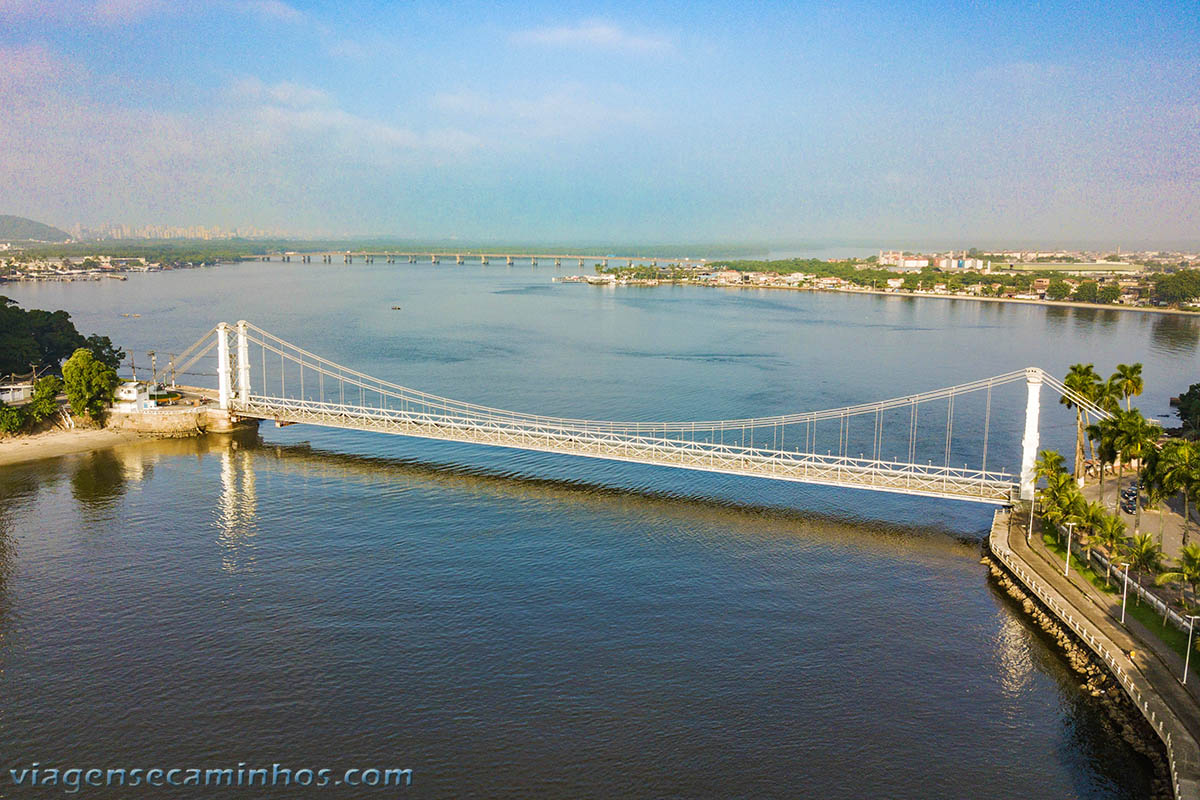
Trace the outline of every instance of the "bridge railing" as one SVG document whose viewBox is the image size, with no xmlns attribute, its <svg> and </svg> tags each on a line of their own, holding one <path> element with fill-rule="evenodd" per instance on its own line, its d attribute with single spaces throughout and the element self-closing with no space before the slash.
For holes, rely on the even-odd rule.
<svg viewBox="0 0 1200 800">
<path fill-rule="evenodd" d="M 549 424 L 530 425 L 504 419 L 483 419 L 473 416 L 253 395 L 248 402 L 234 402 L 233 411 L 243 415 L 283 421 L 304 421 L 348 427 L 397 427 L 411 435 L 575 453 L 759 475 L 933 494 L 976 497 L 993 502 L 1009 501 L 1014 484 L 1012 475 L 1004 472 L 842 456 L 632 434 L 599 432 L 591 428 Z"/>
</svg>

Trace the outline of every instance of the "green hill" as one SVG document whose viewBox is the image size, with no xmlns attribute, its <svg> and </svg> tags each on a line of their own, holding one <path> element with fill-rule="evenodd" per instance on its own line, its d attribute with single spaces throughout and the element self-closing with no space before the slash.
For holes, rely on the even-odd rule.
<svg viewBox="0 0 1200 800">
<path fill-rule="evenodd" d="M 21 241 L 64 242 L 71 238 L 69 234 L 57 228 L 22 217 L 7 215 L 0 215 L 0 241 Z"/>
</svg>

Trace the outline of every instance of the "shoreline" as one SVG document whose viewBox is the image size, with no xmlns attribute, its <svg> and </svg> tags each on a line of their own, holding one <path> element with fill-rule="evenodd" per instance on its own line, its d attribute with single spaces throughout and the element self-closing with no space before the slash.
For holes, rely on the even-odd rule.
<svg viewBox="0 0 1200 800">
<path fill-rule="evenodd" d="M 40 460 L 104 449 L 124 444 L 150 440 L 156 437 L 129 431 L 109 428 L 87 428 L 68 430 L 56 429 L 35 434 L 12 436 L 0 439 L 0 468 Z"/>
<path fill-rule="evenodd" d="M 811 291 L 822 291 L 920 298 L 930 298 L 1018 304 L 1048 307 L 1081 308 L 1100 310 L 1125 311 L 1198 317 L 1200 312 L 1181 309 L 1113 304 L 1088 303 L 1079 301 L 1035 300 L 1028 299 L 927 293 L 901 292 L 890 292 L 874 289 L 814 289 Z M 761 287 L 765 288 L 787 288 L 785 287 Z"/>
<path fill-rule="evenodd" d="M 972 295 L 925 293 L 902 291 L 890 291 L 858 287 L 852 288 L 830 288 L 803 286 L 683 283 L 664 278 L 653 285 L 643 283 L 611 284 L 592 284 L 588 285 L 652 288 L 659 286 L 696 286 L 702 288 L 745 290 L 765 290 L 806 291 L 816 293 L 860 294 L 921 299 L 927 298 L 934 299 L 1006 303 L 1044 307 L 1080 308 L 1102 311 L 1136 312 L 1194 317 L 1200 318 L 1200 311 L 1171 308 L 1092 303 L 1064 300 L 1040 300 Z"/>
</svg>

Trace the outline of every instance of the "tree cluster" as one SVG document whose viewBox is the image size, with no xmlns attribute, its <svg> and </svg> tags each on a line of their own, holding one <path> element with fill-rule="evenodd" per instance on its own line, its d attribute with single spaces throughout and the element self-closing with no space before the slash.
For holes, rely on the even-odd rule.
<svg viewBox="0 0 1200 800">
<path fill-rule="evenodd" d="M 87 348 L 98 359 L 116 371 L 125 353 L 113 345 L 109 337 L 96 335 L 85 337 L 78 332 L 66 311 L 23 310 L 7 297 L 0 296 L 0 375 L 25 374 L 35 369 L 56 372 L 61 362 L 79 348 Z"/>
<path fill-rule="evenodd" d="M 63 366 L 63 382 L 67 397 L 73 413 L 86 416 L 94 420 L 102 420 L 109 406 L 113 402 L 115 389 L 120 381 L 114 369 L 94 355 L 92 351 L 86 348 L 78 348 Z"/>
<path fill-rule="evenodd" d="M 1067 528 L 1068 536 L 1077 537 L 1090 549 L 1094 543 L 1108 551 L 1110 565 L 1118 556 L 1129 562 L 1132 569 L 1154 579 L 1158 584 L 1185 584 L 1191 592 L 1180 596 L 1186 609 L 1196 606 L 1200 581 L 1200 544 L 1189 543 L 1191 525 L 1190 508 L 1200 489 L 1200 444 L 1182 439 L 1163 439 L 1161 428 L 1149 422 L 1129 400 L 1142 392 L 1141 364 L 1120 365 L 1108 380 L 1101 379 L 1091 364 L 1075 364 L 1063 382 L 1071 392 L 1062 401 L 1077 412 L 1076 474 L 1067 473 L 1063 456 L 1053 451 L 1041 451 L 1034 472 L 1046 483 L 1039 493 L 1043 519 L 1058 529 Z M 1183 545 L 1175 567 L 1164 568 L 1161 527 L 1166 515 L 1161 513 L 1158 542 L 1152 534 L 1141 531 L 1142 508 L 1162 505 L 1175 495 L 1183 498 Z M 1102 497 L 1106 467 L 1117 466 L 1118 488 L 1111 511 L 1099 501 L 1087 502 L 1079 488 L 1085 436 L 1094 462 L 1098 465 Z M 1135 467 L 1138 480 L 1132 497 L 1134 520 L 1133 536 L 1127 536 L 1125 522 L 1120 516 L 1121 488 L 1127 467 Z M 1194 387 L 1200 404 L 1200 384 Z M 1093 414 L 1096 422 L 1084 425 Z"/>
<path fill-rule="evenodd" d="M 1179 397 L 1178 412 L 1185 431 L 1194 432 L 1200 431 L 1200 383 L 1195 383 L 1190 386 L 1188 390 Z"/>
<path fill-rule="evenodd" d="M 1097 281 L 1084 281 L 1072 290 L 1057 271 L 1040 271 L 986 274 L 973 271 L 944 271 L 935 267 L 903 272 L 903 288 L 908 291 L 931 288 L 937 284 L 945 284 L 949 291 L 958 291 L 967 286 L 982 285 L 984 294 L 1030 292 L 1037 278 L 1047 278 L 1051 281 L 1046 295 L 1051 299 L 1071 299 L 1080 302 L 1107 304 L 1116 302 L 1120 296 L 1120 289 L 1112 283 L 1101 286 Z M 832 262 L 815 259 L 788 259 L 767 261 L 751 261 L 743 260 L 710 262 L 709 268 L 784 274 L 802 272 L 821 277 L 836 277 L 862 287 L 882 287 L 889 279 L 899 277 L 895 272 L 877 267 L 870 258 L 865 263 L 852 260 Z"/>
<path fill-rule="evenodd" d="M 1156 281 L 1154 288 L 1154 299 L 1170 304 L 1189 303 L 1200 297 L 1200 270 L 1188 269 L 1169 274 L 1165 274 Z"/>
<path fill-rule="evenodd" d="M 10 406 L 0 402 L 0 433 L 16 433 L 39 424 L 56 413 L 59 407 L 57 398 L 63 387 L 63 382 L 56 376 L 49 375 L 36 380 L 31 401 L 22 406 Z"/>
</svg>

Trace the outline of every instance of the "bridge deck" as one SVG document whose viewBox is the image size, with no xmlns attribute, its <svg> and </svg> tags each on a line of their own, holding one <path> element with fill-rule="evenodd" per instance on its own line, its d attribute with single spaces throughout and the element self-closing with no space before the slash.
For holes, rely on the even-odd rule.
<svg viewBox="0 0 1200 800">
<path fill-rule="evenodd" d="M 515 424 L 504 421 L 282 398 L 252 396 L 246 401 L 234 400 L 229 404 L 232 412 L 243 417 L 444 440 L 782 480 L 1006 505 L 1012 502 L 1017 486 L 1008 473 L 1003 473 L 755 448 L 703 441 L 610 433 L 594 429 Z"/>
</svg>

